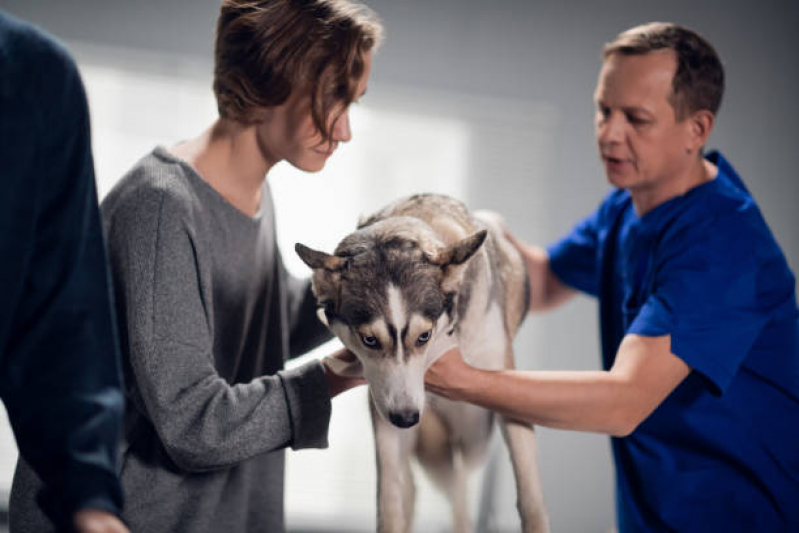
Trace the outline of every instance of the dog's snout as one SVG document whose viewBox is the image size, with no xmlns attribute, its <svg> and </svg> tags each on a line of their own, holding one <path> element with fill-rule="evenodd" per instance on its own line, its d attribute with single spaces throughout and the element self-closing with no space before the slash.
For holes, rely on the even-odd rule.
<svg viewBox="0 0 799 533">
<path fill-rule="evenodd" d="M 416 425 L 419 421 L 419 412 L 414 410 L 415 411 L 393 411 L 389 413 L 389 419 L 391 423 L 400 428 L 408 428 Z"/>
</svg>

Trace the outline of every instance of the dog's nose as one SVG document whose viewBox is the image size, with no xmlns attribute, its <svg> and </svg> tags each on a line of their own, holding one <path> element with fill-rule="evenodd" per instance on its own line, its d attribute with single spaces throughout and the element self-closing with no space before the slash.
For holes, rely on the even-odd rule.
<svg viewBox="0 0 799 533">
<path fill-rule="evenodd" d="M 396 426 L 402 428 L 408 428 L 416 425 L 419 421 L 419 411 L 400 411 L 398 412 L 389 412 L 389 421 Z"/>
</svg>

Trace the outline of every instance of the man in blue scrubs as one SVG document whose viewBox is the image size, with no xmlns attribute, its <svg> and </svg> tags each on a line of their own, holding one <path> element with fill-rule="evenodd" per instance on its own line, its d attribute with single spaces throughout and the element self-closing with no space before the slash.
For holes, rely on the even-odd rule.
<svg viewBox="0 0 799 533">
<path fill-rule="evenodd" d="M 620 531 L 775 532 L 799 531 L 799 324 L 795 278 L 751 195 L 727 159 L 717 152 L 703 154 L 724 90 L 723 68 L 712 46 L 695 33 L 675 25 L 655 23 L 632 28 L 607 45 L 596 91 L 596 136 L 607 179 L 615 187 L 598 209 L 547 250 L 516 242 L 525 257 L 531 280 L 531 311 L 553 307 L 580 291 L 599 297 L 604 372 L 485 372 L 466 365 L 456 351 L 445 354 L 427 375 L 429 389 L 449 397 L 472 402 L 538 425 L 611 434 L 617 475 L 618 526 Z"/>
</svg>

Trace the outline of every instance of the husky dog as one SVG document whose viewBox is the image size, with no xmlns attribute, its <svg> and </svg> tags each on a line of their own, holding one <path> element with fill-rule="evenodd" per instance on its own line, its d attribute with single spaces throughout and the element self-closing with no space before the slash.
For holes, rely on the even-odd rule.
<svg viewBox="0 0 799 533">
<path fill-rule="evenodd" d="M 320 318 L 358 359 L 348 367 L 338 367 L 338 374 L 364 376 L 368 382 L 378 468 L 378 530 L 382 532 L 408 532 L 412 527 L 415 490 L 409 462 L 413 454 L 453 506 L 453 531 L 464 532 L 472 530 L 467 493 L 468 473 L 485 458 L 494 419 L 490 411 L 470 404 L 454 402 L 424 391 L 424 374 L 430 364 L 450 346 L 458 345 L 468 364 L 488 369 L 514 368 L 512 340 L 527 311 L 527 277 L 522 257 L 503 235 L 501 218 L 491 213 L 472 216 L 462 203 L 448 197 L 428 194 L 398 200 L 359 223 L 358 230 L 341 240 L 332 256 L 297 243 L 296 252 L 313 271 L 312 286 L 320 308 Z M 517 503 L 524 532 L 548 531 L 537 466 L 535 434 L 530 426 L 500 417 L 501 430 L 513 464 L 517 491 Z"/>
</svg>

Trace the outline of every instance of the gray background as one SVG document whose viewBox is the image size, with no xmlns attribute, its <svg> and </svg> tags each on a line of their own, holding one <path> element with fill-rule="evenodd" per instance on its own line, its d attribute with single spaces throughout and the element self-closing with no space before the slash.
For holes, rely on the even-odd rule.
<svg viewBox="0 0 799 533">
<path fill-rule="evenodd" d="M 600 62 L 600 47 L 621 30 L 642 22 L 665 19 L 696 29 L 714 43 L 726 67 L 728 88 L 709 147 L 720 148 L 737 168 L 758 201 L 794 271 L 799 265 L 799 133 L 799 90 L 799 3 L 794 0 L 749 2 L 720 0 L 655 2 L 628 0 L 542 2 L 527 0 L 372 0 L 369 4 L 379 13 L 387 29 L 387 40 L 375 60 L 369 97 L 397 90 L 458 96 L 463 101 L 499 101 L 501 106 L 549 110 L 545 136 L 522 137 L 505 150 L 495 147 L 496 157 L 510 164 L 472 170 L 466 193 L 469 203 L 502 211 L 522 238 L 544 244 L 560 235 L 597 204 L 607 187 L 597 160 L 592 127 L 593 106 L 591 98 Z M 213 26 L 218 7 L 217 0 L 74 0 L 70 1 L 2 0 L 0 7 L 41 26 L 71 44 L 191 56 L 210 67 Z M 606 437 L 543 429 L 540 449 L 546 497 L 555 532 L 607 531 L 613 521 L 613 471 Z M 550 314 L 531 319 L 519 338 L 517 351 L 538 367 L 556 369 L 591 369 L 599 367 L 595 303 L 581 298 Z M 516 150 L 539 151 L 543 167 L 526 171 L 512 165 Z M 510 169 L 491 173 L 491 168 Z"/>
</svg>

